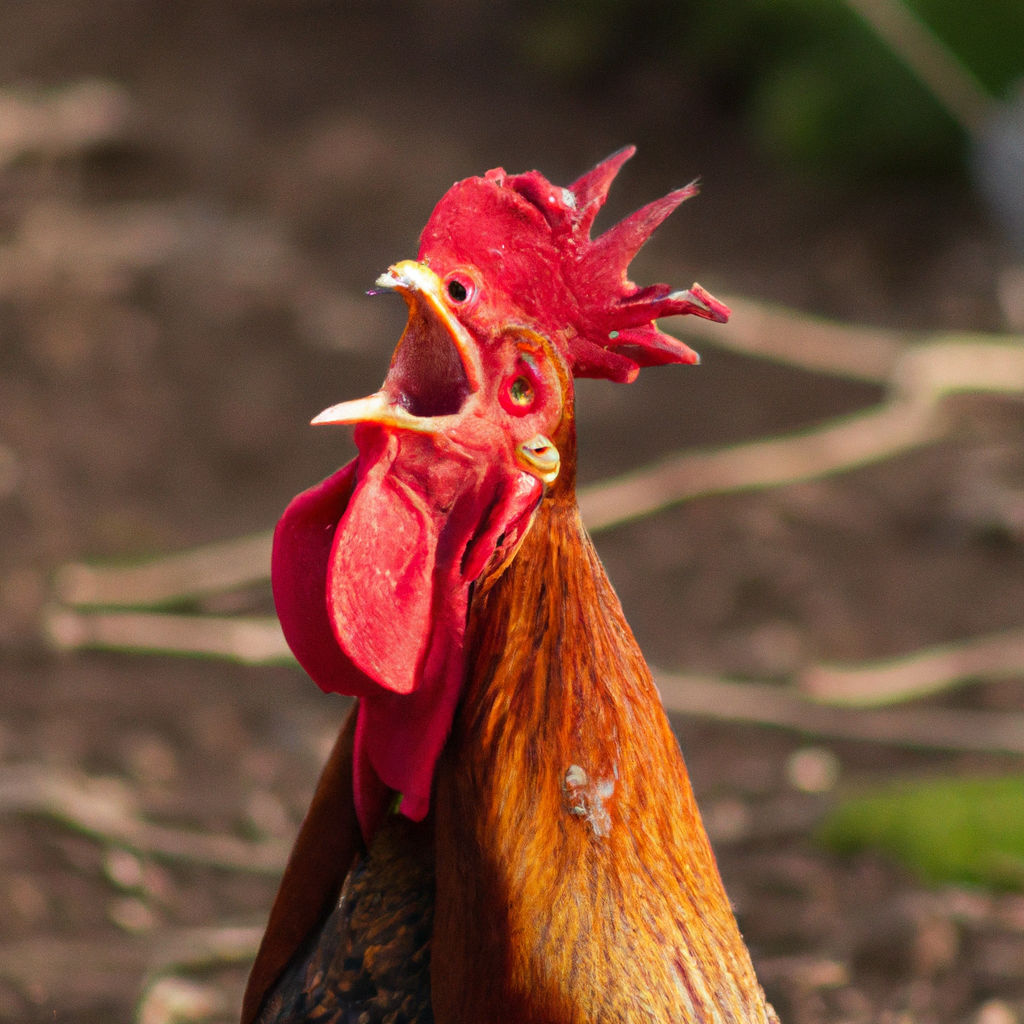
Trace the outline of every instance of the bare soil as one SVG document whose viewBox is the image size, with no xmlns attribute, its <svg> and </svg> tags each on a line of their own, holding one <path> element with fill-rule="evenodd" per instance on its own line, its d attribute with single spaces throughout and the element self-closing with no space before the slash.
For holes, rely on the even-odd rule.
<svg viewBox="0 0 1024 1024">
<path fill-rule="evenodd" d="M 622 174 L 602 224 L 700 174 L 705 193 L 676 214 L 634 265 L 634 277 L 768 299 L 845 320 L 929 331 L 1002 329 L 995 282 L 1012 259 L 960 181 L 853 186 L 802 179 L 767 162 L 702 90 L 676 72 L 638 62 L 602 87 L 570 90 L 532 74 L 515 46 L 521 24 L 511 5 L 339 3 L 269 0 L 174 4 L 36 0 L 0 7 L 0 86 L 56 86 L 94 76 L 123 85 L 134 113 L 123 138 L 73 154 L 31 153 L 0 167 L 0 239 L 20 270 L 0 280 L 0 445 L 14 457 L 16 480 L 0 499 L 0 757 L 123 779 L 152 820 L 213 832 L 286 837 L 300 818 L 343 707 L 295 670 L 114 654 L 54 655 L 39 628 L 54 568 L 71 559 L 129 559 L 269 528 L 291 496 L 347 461 L 353 450 L 345 432 L 308 429 L 309 418 L 327 405 L 376 390 L 403 323 L 401 304 L 360 294 L 391 261 L 414 254 L 418 229 L 450 182 L 499 164 L 567 182 L 607 152 L 636 141 L 641 153 Z M 648 659 L 656 666 L 781 680 L 806 660 L 868 660 L 1022 624 L 1024 536 L 997 498 L 1021 483 L 1024 406 L 976 398 L 953 405 L 951 440 L 884 465 L 801 487 L 702 500 L 599 536 L 598 545 Z M 743 929 L 768 992 L 785 1022 L 905 1022 L 1024 1019 L 1024 897 L 953 889 L 930 891 L 897 866 L 870 855 L 840 860 L 815 846 L 812 829 L 836 794 L 902 775 L 1020 770 L 1016 760 L 828 743 L 841 767 L 839 790 L 821 796 L 798 792 L 787 780 L 787 759 L 814 739 L 780 731 L 678 720 L 677 728 Z M 118 853 L 47 819 L 0 817 L 0 1021 L 129 1022 L 149 972 L 144 943 L 174 928 L 263 921 L 275 889 L 273 878 L 164 862 L 119 871 Z M 581 482 L 600 479 L 686 447 L 725 443 L 813 424 L 880 401 L 880 388 L 705 349 L 702 367 L 647 371 L 635 386 L 580 385 Z M 936 699 L 943 704 L 1021 709 L 1024 691 L 1014 679 Z M 143 219 L 134 257 L 95 242 L 128 205 Z M 224 996 L 223 1020 L 236 1013 L 246 967 L 229 964 L 200 977 Z M 212 610 L 265 609 L 265 591 Z"/>
</svg>

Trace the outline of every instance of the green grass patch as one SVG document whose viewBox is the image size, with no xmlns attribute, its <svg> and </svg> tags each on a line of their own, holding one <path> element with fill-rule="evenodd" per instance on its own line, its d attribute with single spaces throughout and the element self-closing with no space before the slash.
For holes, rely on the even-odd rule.
<svg viewBox="0 0 1024 1024">
<path fill-rule="evenodd" d="M 947 779 L 897 784 L 878 792 L 849 798 L 832 811 L 819 830 L 818 839 L 827 847 L 842 854 L 871 849 L 890 855 L 930 883 L 955 882 L 1024 890 L 1024 776 L 982 779 Z"/>
</svg>

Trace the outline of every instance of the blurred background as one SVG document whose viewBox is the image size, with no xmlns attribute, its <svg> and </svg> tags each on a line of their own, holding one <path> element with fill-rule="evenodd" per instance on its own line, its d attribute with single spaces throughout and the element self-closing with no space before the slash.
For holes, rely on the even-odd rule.
<svg viewBox="0 0 1024 1024">
<path fill-rule="evenodd" d="M 582 485 L 594 485 L 688 449 L 724 449 L 792 431 L 815 437 L 839 417 L 871 414 L 898 394 L 898 354 L 932 342 L 1000 345 L 1012 370 L 942 401 L 920 441 L 779 487 L 730 486 L 596 533 L 597 544 L 648 660 L 660 669 L 792 699 L 815 666 L 928 663 L 933 673 L 875 729 L 791 715 L 793 728 L 723 721 L 711 705 L 673 717 L 733 902 L 768 994 L 786 1023 L 1024 1022 L 1024 378 L 1012 378 L 1024 347 L 1024 252 L 1020 248 L 1024 119 L 1013 105 L 1024 71 L 1024 7 L 1019 0 L 912 0 L 912 26 L 950 90 L 940 97 L 880 26 L 839 0 L 491 0 L 348 0 L 34 0 L 0 3 L 0 1021 L 231 1021 L 285 853 L 345 709 L 292 666 L 90 649 L 83 620 L 55 617 L 69 563 L 121 565 L 269 530 L 290 498 L 353 456 L 347 431 L 307 428 L 324 407 L 377 389 L 405 320 L 402 303 L 363 294 L 390 262 L 411 256 L 432 206 L 453 181 L 501 165 L 566 184 L 621 145 L 638 144 L 596 228 L 699 176 L 703 192 L 668 221 L 632 266 L 636 282 L 699 283 L 738 304 L 735 343 L 700 332 L 701 367 L 649 370 L 631 387 L 582 381 L 578 395 Z M 265 621 L 273 606 L 259 572 L 242 583 L 162 600 L 177 615 Z M 757 339 L 788 334 L 785 307 L 811 315 L 819 357 Z M 851 372 L 862 342 L 890 355 Z M 148 647 L 128 634 L 105 647 Z"/>
</svg>

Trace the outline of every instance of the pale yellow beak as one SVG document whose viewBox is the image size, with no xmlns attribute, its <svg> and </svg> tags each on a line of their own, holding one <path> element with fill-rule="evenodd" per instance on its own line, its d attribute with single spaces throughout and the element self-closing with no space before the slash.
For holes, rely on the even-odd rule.
<svg viewBox="0 0 1024 1024">
<path fill-rule="evenodd" d="M 381 390 L 368 397 L 338 404 L 324 411 L 312 420 L 313 424 L 350 424 L 369 421 L 418 432 L 434 433 L 444 429 L 447 418 L 457 413 L 466 399 L 480 388 L 482 369 L 475 340 L 458 319 L 448 302 L 442 282 L 436 273 L 424 264 L 408 259 L 395 265 L 376 280 L 377 287 L 397 290 L 409 306 L 409 319 L 393 356 L 388 375 Z"/>
</svg>

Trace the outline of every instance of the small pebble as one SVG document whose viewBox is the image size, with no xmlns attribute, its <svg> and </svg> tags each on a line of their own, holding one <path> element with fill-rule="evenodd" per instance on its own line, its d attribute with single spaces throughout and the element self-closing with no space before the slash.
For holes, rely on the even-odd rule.
<svg viewBox="0 0 1024 1024">
<path fill-rule="evenodd" d="M 822 747 L 804 747 L 793 752 L 788 759 L 786 765 L 786 777 L 793 788 L 806 793 L 823 793 L 831 791 L 837 783 L 840 773 L 840 763 L 831 751 Z"/>
<path fill-rule="evenodd" d="M 128 933 L 139 934 L 152 930 L 156 923 L 153 913 L 142 901 L 134 897 L 121 897 L 111 901 L 107 909 L 108 918 L 117 926 Z"/>
<path fill-rule="evenodd" d="M 976 1024 L 1017 1024 L 1018 1020 L 1017 1015 L 1009 1004 L 1002 1000 L 993 999 L 984 1003 L 979 1009 L 975 1018 Z"/>
<path fill-rule="evenodd" d="M 222 991 L 213 985 L 196 983 L 180 977 L 166 977 L 160 979 L 150 986 L 140 1002 L 136 1016 L 137 1024 L 184 1024 L 195 1021 L 203 1021 L 226 1010 L 226 1000 Z"/>
<path fill-rule="evenodd" d="M 143 867 L 141 861 L 133 854 L 125 850 L 117 848 L 110 848 L 104 858 L 103 867 L 105 876 L 116 886 L 123 889 L 135 889 L 141 886 L 143 879 Z"/>
</svg>

